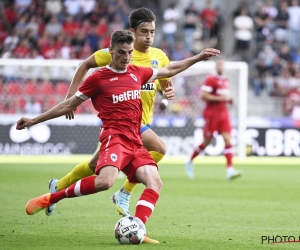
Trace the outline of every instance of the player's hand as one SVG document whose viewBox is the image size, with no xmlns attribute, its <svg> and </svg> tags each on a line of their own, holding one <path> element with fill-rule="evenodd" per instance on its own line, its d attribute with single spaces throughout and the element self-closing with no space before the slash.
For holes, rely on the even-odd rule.
<svg viewBox="0 0 300 250">
<path fill-rule="evenodd" d="M 66 119 L 72 120 L 73 118 L 74 120 L 75 111 L 78 109 L 76 109 L 74 110 L 69 113 L 65 115 Z M 70 98 L 70 97 L 74 95 L 68 94 L 65 99 L 65 100 Z"/>
<path fill-rule="evenodd" d="M 74 120 L 74 116 L 76 109 L 74 110 L 69 113 L 65 115 L 66 119 L 72 120 L 73 118 Z"/>
<path fill-rule="evenodd" d="M 17 130 L 21 130 L 26 128 L 27 127 L 34 125 L 34 123 L 33 119 L 30 119 L 22 117 L 17 123 L 16 128 Z"/>
<path fill-rule="evenodd" d="M 200 59 L 200 61 L 204 61 L 208 60 L 213 56 L 218 56 L 220 53 L 220 51 L 216 49 L 212 48 L 206 48 L 208 49 L 204 49 L 199 55 Z"/>
<path fill-rule="evenodd" d="M 228 104 L 233 105 L 234 104 L 234 100 L 231 98 L 230 97 L 227 101 Z"/>
<path fill-rule="evenodd" d="M 164 96 L 165 96 L 167 100 L 173 100 L 175 97 L 175 89 L 171 79 L 168 79 L 166 82 L 166 87 L 164 92 Z"/>
</svg>

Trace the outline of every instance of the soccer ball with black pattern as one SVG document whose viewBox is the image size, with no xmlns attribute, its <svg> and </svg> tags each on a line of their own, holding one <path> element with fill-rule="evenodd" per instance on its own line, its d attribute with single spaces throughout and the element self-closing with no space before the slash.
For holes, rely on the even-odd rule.
<svg viewBox="0 0 300 250">
<path fill-rule="evenodd" d="M 122 244 L 139 244 L 143 241 L 146 234 L 146 229 L 144 224 L 139 218 L 131 216 L 127 216 L 122 218 L 116 223 L 114 231 L 115 235 L 115 237 L 121 245 Z"/>
</svg>

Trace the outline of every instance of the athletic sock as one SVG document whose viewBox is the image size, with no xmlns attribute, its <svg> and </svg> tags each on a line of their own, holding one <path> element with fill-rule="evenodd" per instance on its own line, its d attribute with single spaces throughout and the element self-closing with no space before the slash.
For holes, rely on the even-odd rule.
<svg viewBox="0 0 300 250">
<path fill-rule="evenodd" d="M 163 158 L 164 156 L 164 155 L 158 152 L 154 151 L 149 151 L 150 154 L 156 163 L 160 162 Z"/>
<path fill-rule="evenodd" d="M 73 184 L 69 187 L 63 190 L 51 194 L 50 199 L 50 203 L 56 203 L 61 200 L 65 198 L 72 198 L 81 196 L 86 195 L 97 193 L 96 189 L 95 188 L 95 180 L 96 176 L 95 175 L 93 176 L 89 176 L 80 180 Z"/>
<path fill-rule="evenodd" d="M 89 161 L 86 161 L 79 164 L 72 169 L 73 170 L 59 180 L 58 179 L 57 188 L 58 190 L 62 190 L 65 189 L 77 181 L 85 177 L 89 176 L 94 175 L 94 172 L 90 169 L 89 165 Z"/>
<path fill-rule="evenodd" d="M 136 205 L 136 211 L 135 216 L 142 220 L 144 224 L 145 224 L 151 215 L 155 207 L 157 201 L 160 195 L 153 190 L 151 189 L 145 189 Z"/>
<path fill-rule="evenodd" d="M 123 189 L 128 193 L 130 194 L 133 190 L 137 184 L 138 183 L 131 183 L 127 180 L 129 179 L 126 179 L 123 185 Z"/>
<path fill-rule="evenodd" d="M 226 159 L 227 163 L 227 168 L 228 168 L 232 167 L 232 163 L 233 153 L 232 146 L 233 145 L 229 144 L 227 146 L 226 144 L 224 151 L 224 155 Z"/>
<path fill-rule="evenodd" d="M 190 161 L 191 161 L 201 153 L 205 148 L 206 147 L 202 144 L 200 144 L 194 151 L 190 159 Z"/>
</svg>

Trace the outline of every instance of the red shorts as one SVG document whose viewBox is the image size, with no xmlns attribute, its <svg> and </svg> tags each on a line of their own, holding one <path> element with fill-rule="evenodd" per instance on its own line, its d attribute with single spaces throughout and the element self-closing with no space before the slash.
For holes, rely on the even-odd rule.
<svg viewBox="0 0 300 250">
<path fill-rule="evenodd" d="M 203 130 L 203 135 L 205 139 L 211 139 L 213 136 L 214 132 L 216 132 L 216 131 L 220 134 L 225 132 L 230 134 L 232 129 L 230 119 L 226 117 L 222 118 L 210 117 L 204 117 L 205 121 L 205 124 Z"/>
<path fill-rule="evenodd" d="M 157 165 L 147 150 L 141 145 L 134 143 L 124 136 L 118 135 L 113 135 L 107 137 L 103 139 L 100 147 L 99 156 L 95 173 L 98 175 L 102 167 L 109 166 L 115 166 L 127 176 L 128 180 L 132 183 L 138 183 L 138 182 L 135 176 L 136 171 L 139 167 L 147 165 L 152 165 L 157 167 Z"/>
</svg>

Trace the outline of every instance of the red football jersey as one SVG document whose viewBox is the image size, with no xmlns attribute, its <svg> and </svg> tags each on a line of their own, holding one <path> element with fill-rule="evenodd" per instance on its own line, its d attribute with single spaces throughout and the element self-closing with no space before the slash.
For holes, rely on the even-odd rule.
<svg viewBox="0 0 300 250">
<path fill-rule="evenodd" d="M 228 79 L 222 76 L 216 74 L 212 74 L 207 77 L 204 83 L 201 88 L 204 91 L 208 92 L 213 95 L 220 96 L 225 95 L 229 96 L 229 83 Z M 226 101 L 206 101 L 206 106 L 203 112 L 203 116 L 205 117 L 212 116 L 222 117 L 222 118 L 226 116 L 228 117 L 228 112 L 227 108 Z"/>
<path fill-rule="evenodd" d="M 129 65 L 125 71 L 119 71 L 107 66 L 99 69 L 92 73 L 83 83 L 75 95 L 85 100 L 91 98 L 94 107 L 98 112 L 98 116 L 103 122 L 100 135 L 100 141 L 110 135 L 125 135 L 131 140 L 139 144 L 142 144 L 140 132 L 142 112 L 142 106 L 140 98 L 141 86 L 154 79 L 157 75 L 157 69 Z"/>
</svg>

